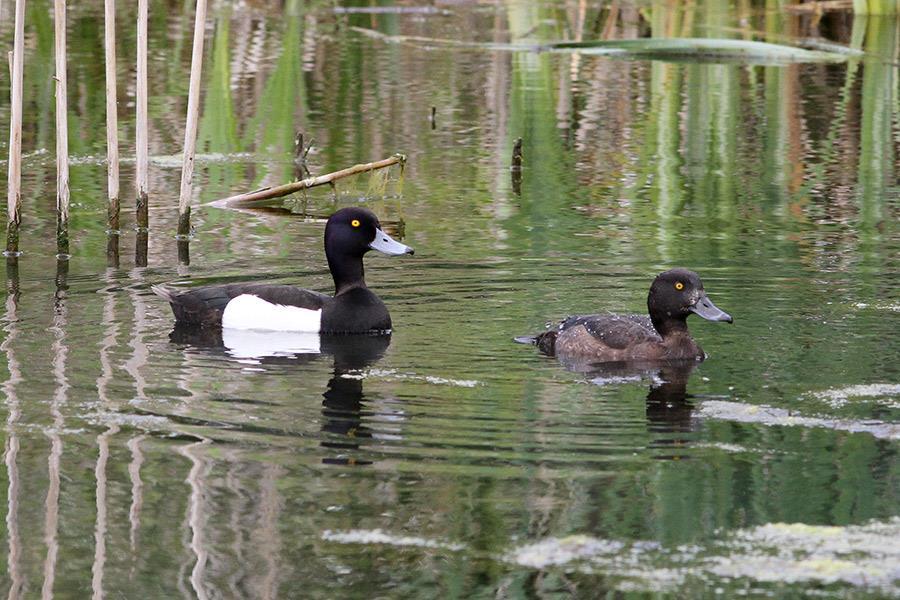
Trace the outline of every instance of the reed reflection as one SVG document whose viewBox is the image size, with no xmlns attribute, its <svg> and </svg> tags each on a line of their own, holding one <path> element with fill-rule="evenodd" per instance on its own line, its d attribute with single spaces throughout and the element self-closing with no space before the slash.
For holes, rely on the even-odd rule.
<svg viewBox="0 0 900 600">
<path fill-rule="evenodd" d="M 178 239 L 177 244 L 178 264 L 181 266 L 186 266 L 190 265 L 190 241 L 187 239 Z"/>
<path fill-rule="evenodd" d="M 120 430 L 118 424 L 113 423 L 97 436 L 97 457 L 95 469 L 95 481 L 96 515 L 94 533 L 94 561 L 92 567 L 92 598 L 99 600 L 104 596 L 104 580 L 107 561 L 108 503 L 108 489 L 109 485 L 107 471 L 111 450 L 111 442 Z M 113 411 L 115 406 L 109 389 L 115 375 L 112 354 L 118 342 L 119 325 L 116 316 L 116 294 L 115 267 L 108 267 L 104 276 L 105 286 L 99 290 L 103 297 L 103 312 L 104 334 L 99 351 L 100 373 L 96 380 L 97 396 L 104 411 Z M 115 237 L 116 257 L 118 253 L 118 235 L 108 235 L 108 251 L 111 240 Z"/>
<path fill-rule="evenodd" d="M 135 266 L 139 268 L 148 266 L 149 229 L 140 227 L 136 229 L 135 246 Z"/>
<path fill-rule="evenodd" d="M 62 258 L 57 260 L 55 307 L 53 322 L 50 328 L 54 336 L 52 369 L 55 386 L 55 390 L 50 406 L 52 425 L 45 434 L 49 438 L 51 446 L 48 462 L 48 487 L 45 502 L 44 537 L 47 552 L 44 562 L 43 581 L 41 593 L 43 598 L 49 598 L 53 595 L 59 551 L 59 537 L 61 470 L 63 443 L 60 432 L 64 427 L 62 408 L 67 402 L 70 385 L 66 372 L 69 352 L 67 340 L 68 318 L 68 308 L 66 304 L 69 289 L 68 282 L 69 263 L 67 259 Z"/>
<path fill-rule="evenodd" d="M 4 394 L 7 414 L 4 461 L 8 483 L 7 490 L 7 508 L 5 521 L 7 533 L 8 548 L 7 557 L 7 572 L 9 581 L 8 598 L 12 599 L 22 597 L 26 583 L 22 568 L 22 543 L 19 524 L 19 501 L 20 483 L 18 459 L 20 444 L 18 432 L 21 410 L 17 392 L 18 385 L 23 379 L 18 358 L 14 349 L 15 343 L 20 334 L 18 324 L 18 314 L 20 294 L 20 285 L 17 257 L 7 257 L 7 295 L 4 319 L 6 323 L 4 330 L 6 335 L 0 349 L 5 355 L 9 376 L 0 388 Z"/>
<path fill-rule="evenodd" d="M 107 259 L 107 267 L 112 268 L 119 268 L 120 264 L 119 239 L 119 234 L 115 233 L 110 233 L 107 237 L 107 249 L 106 253 Z"/>
<path fill-rule="evenodd" d="M 179 448 L 179 452 L 191 462 L 191 468 L 186 480 L 190 488 L 190 492 L 186 516 L 187 526 L 190 531 L 190 539 L 189 543 L 193 556 L 186 556 L 182 568 L 182 572 L 190 572 L 191 595 L 203 600 L 209 598 L 207 569 L 210 553 L 208 537 L 209 533 L 208 519 L 211 511 L 208 502 L 209 479 L 213 461 L 203 449 L 213 442 L 207 439 L 202 440 Z"/>
</svg>

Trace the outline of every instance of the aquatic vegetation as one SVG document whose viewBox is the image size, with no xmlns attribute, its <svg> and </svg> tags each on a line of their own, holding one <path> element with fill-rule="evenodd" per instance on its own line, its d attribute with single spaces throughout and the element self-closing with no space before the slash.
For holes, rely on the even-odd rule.
<svg viewBox="0 0 900 600">
<path fill-rule="evenodd" d="M 445 385 L 470 388 L 482 385 L 481 381 L 473 380 L 448 378 L 430 375 L 423 375 L 401 372 L 395 369 L 370 369 L 361 371 L 343 374 L 342 377 L 349 379 L 370 379 L 403 380 L 422 382 L 435 385 Z"/>
<path fill-rule="evenodd" d="M 773 523 L 723 534 L 721 538 L 704 544 L 667 548 L 656 542 L 628 542 L 600 539 L 582 535 L 547 539 L 513 549 L 505 557 L 509 562 L 537 569 L 560 568 L 581 572 L 608 575 L 616 589 L 667 591 L 694 589 L 699 585 L 712 587 L 729 586 L 742 587 L 742 580 L 760 584 L 800 584 L 829 586 L 844 585 L 879 594 L 900 594 L 900 547 L 896 542 L 900 534 L 900 517 L 885 522 L 873 521 L 865 524 L 842 527 L 817 526 L 798 523 Z"/>
<path fill-rule="evenodd" d="M 803 416 L 790 410 L 766 405 L 757 405 L 726 401 L 710 400 L 702 403 L 698 410 L 698 415 L 704 418 L 724 420 L 773 426 L 802 427 L 818 427 L 856 433 L 867 433 L 879 438 L 894 440 L 900 440 L 900 423 L 881 422 L 876 420 L 868 421 L 812 416 Z"/>
<path fill-rule="evenodd" d="M 900 384 L 876 383 L 872 384 L 851 385 L 846 387 L 810 392 L 811 397 L 824 402 L 832 408 L 840 408 L 852 402 L 868 401 L 887 408 L 900 409 Z"/>
<path fill-rule="evenodd" d="M 416 536 L 396 535 L 386 533 L 379 529 L 373 530 L 356 530 L 338 531 L 326 530 L 321 533 L 321 539 L 332 542 L 348 544 L 375 545 L 388 545 L 402 547 L 406 546 L 433 549 L 441 549 L 457 551 L 465 549 L 465 544 L 450 543 L 428 539 Z"/>
</svg>

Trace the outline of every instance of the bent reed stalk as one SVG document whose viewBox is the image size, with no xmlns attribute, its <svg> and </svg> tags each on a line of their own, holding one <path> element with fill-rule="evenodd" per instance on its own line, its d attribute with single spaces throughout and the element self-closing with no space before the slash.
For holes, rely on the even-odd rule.
<svg viewBox="0 0 900 600">
<path fill-rule="evenodd" d="M 312 177 L 279 186 L 263 188 L 252 192 L 244 193 L 207 203 L 205 206 L 230 207 L 248 207 L 260 204 L 265 201 L 284 196 L 306 189 L 322 185 L 331 184 L 340 179 L 354 175 L 399 164 L 402 169 L 405 164 L 406 158 L 404 154 L 396 154 L 389 158 L 374 162 L 359 164 L 338 171 L 325 174 L 320 176 Z"/>
</svg>

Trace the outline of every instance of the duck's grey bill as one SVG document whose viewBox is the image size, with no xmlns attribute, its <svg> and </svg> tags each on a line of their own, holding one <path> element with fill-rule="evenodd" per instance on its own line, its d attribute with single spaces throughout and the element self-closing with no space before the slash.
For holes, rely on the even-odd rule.
<svg viewBox="0 0 900 600">
<path fill-rule="evenodd" d="M 721 321 L 733 323 L 733 318 L 727 313 L 718 308 L 704 293 L 690 309 L 691 311 L 707 320 L 714 321 Z"/>
<path fill-rule="evenodd" d="M 374 240 L 369 245 L 369 247 L 389 255 L 414 254 L 414 250 L 410 247 L 394 240 L 388 235 L 376 227 Z"/>
</svg>

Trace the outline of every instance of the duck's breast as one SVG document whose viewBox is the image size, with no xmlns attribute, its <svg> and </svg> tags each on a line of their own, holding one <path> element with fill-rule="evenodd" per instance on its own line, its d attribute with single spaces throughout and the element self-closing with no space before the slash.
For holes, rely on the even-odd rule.
<svg viewBox="0 0 900 600">
<path fill-rule="evenodd" d="M 379 297 L 366 287 L 359 287 L 344 292 L 331 299 L 325 304 L 322 319 L 322 333 L 386 333 L 391 331 L 392 324 L 390 315 L 386 307 Z"/>
</svg>

